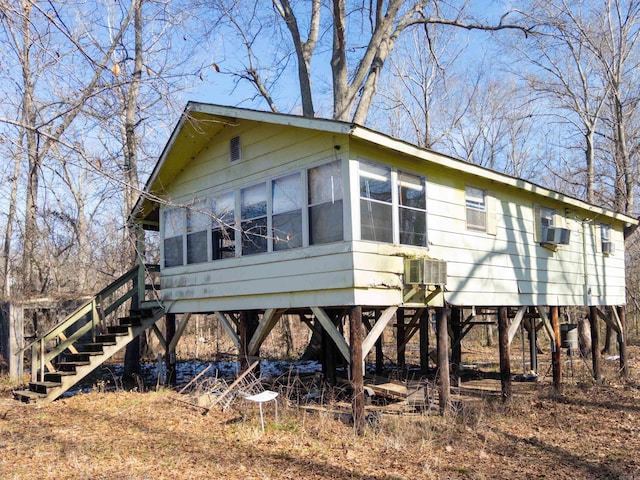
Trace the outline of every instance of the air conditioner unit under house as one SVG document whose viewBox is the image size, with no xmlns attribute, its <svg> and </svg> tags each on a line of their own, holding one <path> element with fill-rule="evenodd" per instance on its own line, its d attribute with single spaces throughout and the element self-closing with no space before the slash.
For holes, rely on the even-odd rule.
<svg viewBox="0 0 640 480">
<path fill-rule="evenodd" d="M 426 259 L 405 259 L 405 266 L 404 270 L 405 276 L 405 284 L 410 285 L 445 285 L 447 280 L 447 262 L 442 260 Z"/>
</svg>

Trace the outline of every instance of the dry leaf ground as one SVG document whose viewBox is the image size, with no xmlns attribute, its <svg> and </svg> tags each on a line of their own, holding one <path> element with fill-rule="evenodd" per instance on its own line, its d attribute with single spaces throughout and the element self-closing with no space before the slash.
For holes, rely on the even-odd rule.
<svg viewBox="0 0 640 480">
<path fill-rule="evenodd" d="M 242 420 L 242 409 L 202 415 L 200 410 L 171 400 L 175 393 L 167 391 L 145 393 L 119 392 L 82 394 L 42 406 L 14 403 L 7 387 L 0 398 L 0 479 L 297 479 L 433 479 L 454 478 L 487 479 L 538 478 L 569 479 L 640 479 L 640 416 L 639 347 L 629 347 L 633 375 L 626 384 L 618 380 L 615 362 L 606 362 L 604 385 L 594 385 L 585 374 L 569 380 L 560 394 L 554 394 L 547 379 L 506 405 L 490 397 L 480 401 L 463 400 L 449 417 L 383 414 L 381 427 L 357 437 L 350 426 L 329 415 L 281 405 L 279 422 L 273 422 L 273 411 L 266 411 L 267 433 L 261 433 L 256 409 L 250 409 L 246 424 Z"/>
</svg>

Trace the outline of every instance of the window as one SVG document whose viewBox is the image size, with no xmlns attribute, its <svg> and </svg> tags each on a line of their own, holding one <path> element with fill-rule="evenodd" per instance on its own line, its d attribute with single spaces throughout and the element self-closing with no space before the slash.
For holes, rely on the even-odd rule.
<svg viewBox="0 0 640 480">
<path fill-rule="evenodd" d="M 360 207 L 361 239 L 391 243 L 393 242 L 393 212 L 391 178 L 391 171 L 389 167 L 360 162 Z"/>
<path fill-rule="evenodd" d="M 485 191 L 481 189 L 469 186 L 465 186 L 466 215 L 466 221 L 467 229 L 473 230 L 486 231 L 486 214 Z"/>
<path fill-rule="evenodd" d="M 615 253 L 615 248 L 614 244 L 612 240 L 612 230 L 610 226 L 602 224 L 604 225 L 600 225 L 600 235 L 601 251 L 603 254 L 612 255 Z"/>
<path fill-rule="evenodd" d="M 425 178 L 406 173 L 398 172 L 398 181 L 399 226 L 400 239 L 399 240 L 400 244 L 420 246 L 427 246 L 426 225 L 426 207 L 425 184 Z"/>
<path fill-rule="evenodd" d="M 209 216 L 206 201 L 200 200 L 193 203 L 187 210 L 187 264 L 191 264 L 204 262 L 208 260 L 207 247 L 207 233 L 209 226 Z"/>
<path fill-rule="evenodd" d="M 554 226 L 555 210 L 545 207 L 541 207 L 540 210 L 541 241 L 546 242 L 549 236 L 548 233 L 548 229 Z"/>
<path fill-rule="evenodd" d="M 235 196 L 234 192 L 229 192 L 224 194 L 212 197 L 212 204 L 211 208 L 213 215 L 213 222 L 211 230 L 212 244 L 212 259 L 215 260 L 229 258 L 233 258 L 235 254 Z"/>
<path fill-rule="evenodd" d="M 164 211 L 164 263 L 165 267 L 171 267 L 183 264 L 183 243 L 184 221 L 184 210 L 176 208 L 171 208 Z"/>
<path fill-rule="evenodd" d="M 242 255 L 248 255 L 265 252 L 267 251 L 267 205 L 266 182 L 245 188 L 240 191 L 241 206 Z"/>
<path fill-rule="evenodd" d="M 296 173 L 279 179 L 273 180 L 272 185 L 272 225 L 273 251 L 283 250 L 300 247 L 302 246 L 302 186 L 300 173 Z"/>
<path fill-rule="evenodd" d="M 331 163 L 308 169 L 308 197 L 309 219 L 309 244 L 321 244 L 339 241 L 343 240 L 343 194 L 341 161 L 339 160 Z"/>
</svg>

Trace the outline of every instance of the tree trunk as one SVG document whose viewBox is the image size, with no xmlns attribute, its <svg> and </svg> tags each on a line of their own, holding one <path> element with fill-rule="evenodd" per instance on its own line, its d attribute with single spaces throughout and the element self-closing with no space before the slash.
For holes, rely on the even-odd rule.
<svg viewBox="0 0 640 480">
<path fill-rule="evenodd" d="M 591 352 L 591 335 L 588 318 L 580 318 L 578 321 L 578 333 L 579 347 L 582 357 L 588 359 Z"/>
</svg>

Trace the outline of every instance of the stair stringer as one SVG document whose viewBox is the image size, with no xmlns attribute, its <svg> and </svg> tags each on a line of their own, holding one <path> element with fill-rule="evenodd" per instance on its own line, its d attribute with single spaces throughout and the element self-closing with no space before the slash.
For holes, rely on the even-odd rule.
<svg viewBox="0 0 640 480">
<path fill-rule="evenodd" d="M 76 374 L 62 377 L 60 386 L 48 388 L 46 396 L 37 399 L 37 403 L 48 403 L 54 401 L 113 356 L 132 341 L 139 335 L 149 328 L 165 315 L 164 308 L 154 308 L 151 316 L 141 318 L 141 324 L 137 326 L 129 326 L 129 333 L 125 335 L 120 335 L 116 336 L 116 345 L 103 345 L 103 353 L 100 355 L 94 355 L 90 357 L 88 365 L 82 365 L 76 366 Z"/>
</svg>

